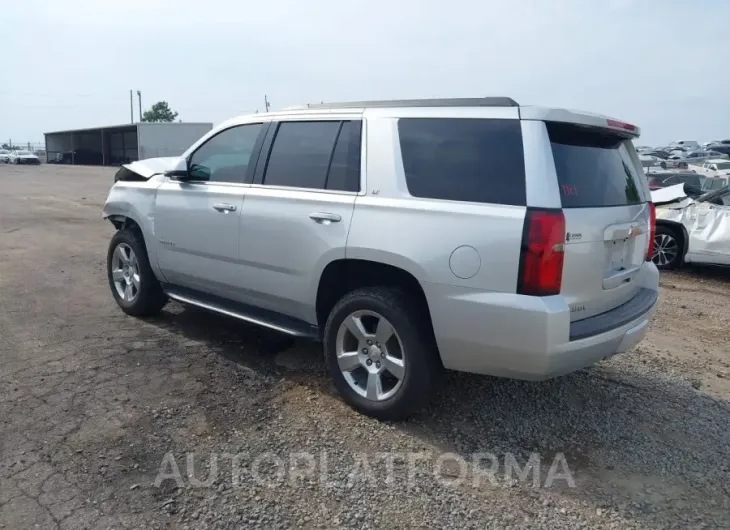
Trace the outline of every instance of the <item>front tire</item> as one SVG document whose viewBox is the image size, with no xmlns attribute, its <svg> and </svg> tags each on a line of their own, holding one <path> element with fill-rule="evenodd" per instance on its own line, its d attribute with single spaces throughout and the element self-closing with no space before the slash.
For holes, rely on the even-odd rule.
<svg viewBox="0 0 730 530">
<path fill-rule="evenodd" d="M 660 270 L 673 270 L 680 266 L 683 260 L 684 252 L 684 245 L 683 240 L 675 229 L 661 225 L 656 227 L 654 246 L 654 253 L 652 260 Z"/>
<path fill-rule="evenodd" d="M 125 313 L 135 316 L 150 316 L 158 313 L 167 302 L 167 298 L 162 289 L 150 266 L 145 246 L 141 234 L 136 231 L 125 229 L 117 232 L 112 238 L 108 249 L 107 262 L 108 281 L 114 298 L 119 306 Z"/>
<path fill-rule="evenodd" d="M 403 291 L 382 287 L 366 287 L 350 292 L 340 299 L 331 311 L 324 330 L 324 348 L 326 364 L 335 386 L 345 401 L 361 413 L 383 420 L 404 419 L 426 404 L 438 388 L 443 371 L 427 311 L 428 310 Z"/>
</svg>

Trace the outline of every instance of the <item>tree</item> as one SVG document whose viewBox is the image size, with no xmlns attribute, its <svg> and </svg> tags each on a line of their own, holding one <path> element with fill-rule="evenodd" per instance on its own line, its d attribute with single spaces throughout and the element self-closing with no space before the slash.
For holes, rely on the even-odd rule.
<svg viewBox="0 0 730 530">
<path fill-rule="evenodd" d="M 173 122 L 179 114 L 171 109 L 166 101 L 160 101 L 152 105 L 150 109 L 144 112 L 141 121 L 144 122 Z"/>
</svg>

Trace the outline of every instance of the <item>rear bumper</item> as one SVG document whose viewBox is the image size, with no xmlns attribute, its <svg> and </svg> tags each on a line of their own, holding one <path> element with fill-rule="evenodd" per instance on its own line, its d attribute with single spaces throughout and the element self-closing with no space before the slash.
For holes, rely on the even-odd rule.
<svg viewBox="0 0 730 530">
<path fill-rule="evenodd" d="M 641 280 L 643 288 L 635 299 L 603 315 L 571 324 L 569 308 L 562 297 L 530 297 L 513 294 L 488 292 L 430 284 L 424 286 L 443 364 L 448 369 L 528 380 L 541 380 L 565 374 L 591 365 L 603 359 L 629 350 L 643 339 L 656 309 L 658 288 L 658 270 L 652 265 L 644 268 Z"/>
</svg>

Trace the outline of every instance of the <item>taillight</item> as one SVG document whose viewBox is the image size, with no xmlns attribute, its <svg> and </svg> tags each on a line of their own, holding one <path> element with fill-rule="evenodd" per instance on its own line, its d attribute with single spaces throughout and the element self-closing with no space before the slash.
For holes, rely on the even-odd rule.
<svg viewBox="0 0 730 530">
<path fill-rule="evenodd" d="M 625 122 L 617 121 L 619 120 L 607 119 L 607 125 L 611 127 L 632 131 L 636 131 L 636 126 Z"/>
<path fill-rule="evenodd" d="M 526 295 L 541 296 L 555 295 L 560 293 L 563 268 L 565 235 L 565 219 L 562 210 L 542 210 L 528 208 L 523 233 L 517 293 Z"/>
<path fill-rule="evenodd" d="M 648 203 L 649 207 L 650 220 L 649 223 L 649 241 L 647 253 L 646 258 L 647 261 L 651 261 L 653 257 L 655 241 L 656 227 L 656 211 L 655 204 L 652 202 Z"/>
</svg>

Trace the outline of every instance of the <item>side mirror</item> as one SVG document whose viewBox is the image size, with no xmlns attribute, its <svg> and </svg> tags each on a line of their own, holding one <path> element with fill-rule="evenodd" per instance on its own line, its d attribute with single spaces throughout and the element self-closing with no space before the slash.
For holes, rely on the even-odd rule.
<svg viewBox="0 0 730 530">
<path fill-rule="evenodd" d="M 184 159 L 180 159 L 175 165 L 172 169 L 167 170 L 165 173 L 166 176 L 173 178 L 177 180 L 189 180 L 190 177 L 187 165 L 187 161 Z"/>
</svg>

